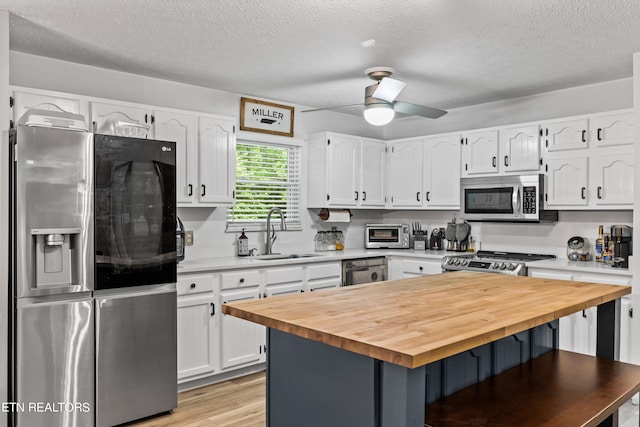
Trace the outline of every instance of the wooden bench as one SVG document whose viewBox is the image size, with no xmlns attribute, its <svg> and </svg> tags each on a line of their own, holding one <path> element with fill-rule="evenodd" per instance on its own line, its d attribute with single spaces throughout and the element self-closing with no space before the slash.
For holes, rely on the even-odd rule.
<svg viewBox="0 0 640 427">
<path fill-rule="evenodd" d="M 640 390 L 640 366 L 559 350 L 551 352 L 427 405 L 425 427 L 541 427 L 559 427 L 596 426 L 616 412 L 618 408 Z"/>
</svg>

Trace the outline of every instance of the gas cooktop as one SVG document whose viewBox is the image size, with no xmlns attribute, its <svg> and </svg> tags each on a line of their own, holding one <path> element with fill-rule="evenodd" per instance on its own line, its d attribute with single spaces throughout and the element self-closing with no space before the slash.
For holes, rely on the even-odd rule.
<svg viewBox="0 0 640 427">
<path fill-rule="evenodd" d="M 471 256 L 466 255 L 446 256 L 443 259 L 441 264 L 443 271 L 473 271 L 488 272 L 502 274 L 527 276 L 527 268 L 526 263 L 530 262 L 556 258 L 555 255 L 525 253 L 494 251 L 479 251 Z"/>
</svg>

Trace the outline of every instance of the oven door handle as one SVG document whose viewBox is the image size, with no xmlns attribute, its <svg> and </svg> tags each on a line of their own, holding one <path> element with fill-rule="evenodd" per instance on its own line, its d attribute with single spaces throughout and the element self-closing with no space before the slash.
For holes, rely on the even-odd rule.
<svg viewBox="0 0 640 427">
<path fill-rule="evenodd" d="M 520 186 L 518 186 L 512 197 L 512 204 L 514 211 L 514 216 L 520 216 L 521 210 L 521 190 Z"/>
</svg>

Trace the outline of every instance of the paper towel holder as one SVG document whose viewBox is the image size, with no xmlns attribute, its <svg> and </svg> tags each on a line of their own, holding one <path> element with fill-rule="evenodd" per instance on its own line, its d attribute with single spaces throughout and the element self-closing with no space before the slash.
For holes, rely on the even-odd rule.
<svg viewBox="0 0 640 427">
<path fill-rule="evenodd" d="M 350 222 L 350 220 L 353 215 L 349 209 L 332 209 L 322 208 L 318 214 L 319 218 L 324 221 L 331 222 Z"/>
</svg>

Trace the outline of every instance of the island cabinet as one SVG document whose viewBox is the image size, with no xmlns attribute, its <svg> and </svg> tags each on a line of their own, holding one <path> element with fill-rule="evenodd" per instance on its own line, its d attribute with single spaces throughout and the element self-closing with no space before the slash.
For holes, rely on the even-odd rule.
<svg viewBox="0 0 640 427">
<path fill-rule="evenodd" d="M 381 208 L 385 206 L 386 161 L 386 143 L 380 140 L 327 132 L 310 135 L 308 140 L 309 150 L 308 175 L 308 207 L 318 208 L 327 207 L 344 207 Z"/>
<path fill-rule="evenodd" d="M 402 427 L 468 425 L 469 419 L 480 420 L 482 425 L 565 426 L 613 425 L 613 412 L 640 388 L 640 367 L 614 361 L 616 349 L 620 298 L 632 290 L 624 286 L 467 272 L 452 272 L 360 286 L 345 287 L 321 292 L 292 294 L 277 298 L 231 302 L 222 306 L 224 314 L 267 326 L 267 426 Z M 597 358 L 558 350 L 558 318 L 597 305 Z"/>
<path fill-rule="evenodd" d="M 549 121 L 542 124 L 544 169 L 547 179 L 547 187 L 545 195 L 545 205 L 553 209 L 631 209 L 633 205 L 634 130 L 635 126 L 634 114 L 630 109 Z"/>
</svg>

